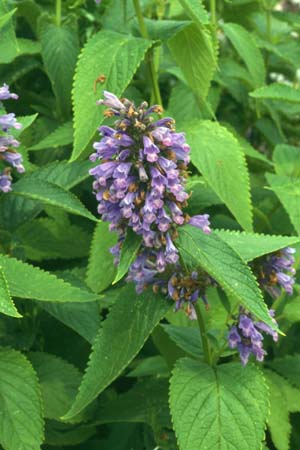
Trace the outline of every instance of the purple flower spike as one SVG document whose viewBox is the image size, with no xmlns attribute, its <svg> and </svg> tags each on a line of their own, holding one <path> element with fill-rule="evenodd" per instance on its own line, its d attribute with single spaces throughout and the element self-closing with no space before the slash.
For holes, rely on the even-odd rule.
<svg viewBox="0 0 300 450">
<path fill-rule="evenodd" d="M 227 338 L 228 340 L 228 346 L 233 349 L 236 348 L 238 349 L 241 361 L 244 366 L 246 365 L 251 354 L 253 354 L 257 361 L 263 361 L 266 354 L 266 352 L 263 348 L 263 343 L 264 337 L 261 331 L 271 336 L 276 343 L 278 339 L 278 333 L 266 324 L 260 321 L 255 321 L 254 316 L 242 307 L 240 307 L 239 315 L 235 323 L 231 327 Z M 275 326 L 277 326 L 277 323 L 274 317 L 274 311 L 270 309 L 269 313 Z"/>
</svg>

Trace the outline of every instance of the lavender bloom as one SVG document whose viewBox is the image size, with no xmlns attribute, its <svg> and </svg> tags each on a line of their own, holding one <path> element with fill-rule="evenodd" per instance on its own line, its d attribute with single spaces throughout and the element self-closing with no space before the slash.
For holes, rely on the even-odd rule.
<svg viewBox="0 0 300 450">
<path fill-rule="evenodd" d="M 237 348 L 239 352 L 241 361 L 244 366 L 248 363 L 250 355 L 253 354 L 257 361 L 263 361 L 266 354 L 266 352 L 263 348 L 263 341 L 264 337 L 261 331 L 271 336 L 276 343 L 278 339 L 278 333 L 262 321 L 256 321 L 251 313 L 241 306 L 239 313 L 234 325 L 230 329 L 228 336 L 228 344 L 231 349 Z M 274 317 L 274 311 L 270 309 L 269 313 L 275 326 L 277 323 Z"/>
<path fill-rule="evenodd" d="M 191 217 L 190 221 L 189 219 L 189 224 L 199 228 L 202 229 L 203 232 L 209 234 L 211 231 L 209 219 L 209 215 L 207 214 L 203 214 L 205 215 L 198 215 Z"/>
<path fill-rule="evenodd" d="M 264 260 L 260 259 L 254 266 L 259 274 L 259 280 L 261 287 L 265 289 L 273 298 L 277 298 L 280 294 L 280 286 L 284 289 L 288 295 L 292 295 L 293 291 L 293 286 L 295 282 L 295 269 L 293 266 L 295 262 L 293 255 L 295 252 L 295 248 L 287 247 L 277 252 L 267 256 Z"/>
<path fill-rule="evenodd" d="M 11 128 L 19 129 L 23 126 L 16 120 L 14 113 L 0 115 L 0 161 L 7 163 L 17 170 L 20 173 L 24 172 L 24 168 L 21 154 L 13 150 L 19 146 L 19 142 L 7 132 Z M 10 173 L 10 169 L 6 168 L 0 174 L 0 191 L 7 193 L 11 190 L 11 183 L 12 179 Z M 13 93 L 10 93 L 9 88 L 5 83 L 0 89 L 0 100 L 13 99 L 18 99 L 17 95 Z"/>
</svg>

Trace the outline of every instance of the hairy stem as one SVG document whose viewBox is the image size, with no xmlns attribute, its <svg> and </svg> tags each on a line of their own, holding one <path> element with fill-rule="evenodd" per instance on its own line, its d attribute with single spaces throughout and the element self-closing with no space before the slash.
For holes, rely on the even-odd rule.
<svg viewBox="0 0 300 450">
<path fill-rule="evenodd" d="M 156 72 L 155 67 L 153 55 L 153 49 L 150 49 L 147 54 L 146 60 L 148 65 L 149 71 L 152 87 L 152 96 L 155 102 L 156 103 L 162 105 L 162 101 Z M 148 32 L 144 20 L 139 0 L 133 0 L 133 2 L 140 29 L 141 34 L 144 39 L 149 39 Z"/>
<path fill-rule="evenodd" d="M 210 344 L 207 336 L 205 324 L 200 307 L 199 302 L 198 302 L 194 305 L 197 316 L 197 319 L 199 327 L 204 355 L 205 362 L 210 365 L 212 364 L 212 358 Z"/>
</svg>

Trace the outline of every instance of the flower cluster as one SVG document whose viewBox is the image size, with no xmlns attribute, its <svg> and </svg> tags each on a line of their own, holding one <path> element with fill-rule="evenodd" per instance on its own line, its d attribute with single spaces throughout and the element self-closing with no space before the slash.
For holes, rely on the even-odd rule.
<svg viewBox="0 0 300 450">
<path fill-rule="evenodd" d="M 179 255 L 173 240 L 177 237 L 177 227 L 187 223 L 199 227 L 206 233 L 210 232 L 209 215 L 199 215 L 191 218 L 182 210 L 187 206 L 188 194 L 185 189 L 185 180 L 187 176 L 187 166 L 190 160 L 189 155 L 190 148 L 185 141 L 184 133 L 176 133 L 174 120 L 168 117 L 155 120 L 153 114 L 159 114 L 163 111 L 160 106 L 156 105 L 149 108 L 145 101 L 137 107 L 128 99 L 119 99 L 115 95 L 105 91 L 103 100 L 98 101 L 109 109 L 104 113 L 108 117 L 116 116 L 114 127 L 104 126 L 99 127 L 102 139 L 94 144 L 95 153 L 89 158 L 93 161 L 100 160 L 100 164 L 89 171 L 95 178 L 93 187 L 98 203 L 98 211 L 103 220 L 110 223 L 110 230 L 118 232 L 119 242 L 111 250 L 117 264 L 119 260 L 120 250 L 129 227 L 143 240 L 138 256 L 130 268 L 127 280 L 136 282 L 136 292 L 142 292 L 146 285 L 152 284 L 159 285 L 158 275 L 165 272 L 169 265 L 178 266 Z M 161 284 L 166 283 L 161 279 Z"/>
<path fill-rule="evenodd" d="M 24 168 L 22 164 L 22 156 L 14 149 L 19 146 L 19 142 L 11 135 L 9 133 L 9 129 L 13 128 L 17 129 L 21 129 L 21 124 L 17 122 L 14 113 L 0 114 L 0 161 L 4 162 L 15 168 L 20 173 L 24 172 Z M 5 192 L 9 192 L 11 189 L 11 181 L 12 181 L 10 168 L 6 166 L 0 173 L 0 191 Z M 5 83 L 0 89 L 0 109 L 2 105 L 1 101 L 9 99 L 18 99 L 17 95 L 13 93 L 10 93 L 9 88 Z"/>
<path fill-rule="evenodd" d="M 257 361 L 263 361 L 266 354 L 266 352 L 263 348 L 263 341 L 264 337 L 262 333 L 263 332 L 271 336 L 276 343 L 278 339 L 278 333 L 263 322 L 255 320 L 252 314 L 244 308 L 240 306 L 240 311 L 235 323 L 231 328 L 228 335 L 228 344 L 231 349 L 237 348 L 239 352 L 240 358 L 243 365 L 246 365 L 251 354 L 253 354 Z M 274 324 L 274 325 L 278 325 L 274 317 L 274 310 L 268 310 Z"/>
<path fill-rule="evenodd" d="M 273 298 L 277 298 L 280 294 L 282 287 L 289 296 L 293 293 L 293 286 L 295 282 L 295 278 L 294 277 L 296 272 L 293 266 L 295 262 L 293 255 L 296 250 L 290 247 L 287 247 L 277 252 L 268 255 L 261 264 L 259 272 L 259 280 L 261 287 L 265 289 Z"/>
</svg>

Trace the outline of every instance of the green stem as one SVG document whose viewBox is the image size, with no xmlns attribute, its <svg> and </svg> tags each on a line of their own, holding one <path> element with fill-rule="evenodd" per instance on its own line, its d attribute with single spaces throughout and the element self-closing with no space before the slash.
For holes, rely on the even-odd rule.
<svg viewBox="0 0 300 450">
<path fill-rule="evenodd" d="M 210 365 L 212 364 L 212 360 L 210 344 L 207 336 L 206 329 L 199 302 L 198 302 L 194 305 L 197 316 L 197 319 L 199 327 L 204 355 L 205 361 Z"/>
<path fill-rule="evenodd" d="M 61 25 L 61 0 L 56 0 L 56 25 L 59 26 Z"/>
<path fill-rule="evenodd" d="M 210 0 L 210 7 L 211 23 L 215 28 L 217 24 L 216 11 L 216 0 Z"/>
<path fill-rule="evenodd" d="M 154 50 L 150 49 L 147 54 L 147 60 L 149 71 L 152 87 L 152 93 L 155 103 L 162 105 L 162 101 L 158 82 L 153 56 L 153 51 Z M 133 0 L 133 2 L 140 29 L 141 34 L 144 39 L 149 39 L 148 32 L 144 20 L 141 7 L 139 1 L 140 0 Z"/>
</svg>

